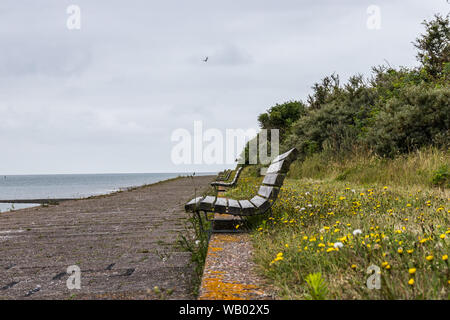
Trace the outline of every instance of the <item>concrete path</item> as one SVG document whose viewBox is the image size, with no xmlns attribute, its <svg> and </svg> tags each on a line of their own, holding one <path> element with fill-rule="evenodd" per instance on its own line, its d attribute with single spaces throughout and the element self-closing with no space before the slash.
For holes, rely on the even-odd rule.
<svg viewBox="0 0 450 320">
<path fill-rule="evenodd" d="M 191 178 L 180 178 L 149 186 L 105 196 L 88 199 L 65 202 L 55 206 L 32 208 L 6 213 L 0 213 L 0 299 L 192 299 L 191 282 L 193 275 L 193 269 L 190 265 L 190 254 L 182 251 L 175 244 L 180 232 L 184 231 L 186 214 L 183 209 L 183 204 L 195 195 Z M 66 273 L 68 266 L 77 265 L 81 270 L 81 289 L 68 290 L 66 283 L 70 275 Z M 195 184 L 199 190 L 204 190 L 213 179 L 212 176 L 195 177 Z M 152 289 L 156 286 L 164 290 L 161 293 Z"/>
<path fill-rule="evenodd" d="M 253 252 L 253 248 L 249 234 L 241 233 L 220 233 L 212 235 L 209 244 L 200 290 L 199 300 L 261 300 L 274 299 L 275 297 L 273 290 L 257 272 L 257 268 L 252 258 Z"/>
</svg>

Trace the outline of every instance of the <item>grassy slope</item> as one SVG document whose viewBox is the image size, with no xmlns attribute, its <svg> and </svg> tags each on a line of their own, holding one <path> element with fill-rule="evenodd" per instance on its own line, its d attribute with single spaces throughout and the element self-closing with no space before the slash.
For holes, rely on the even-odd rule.
<svg viewBox="0 0 450 320">
<path fill-rule="evenodd" d="M 323 154 L 316 154 L 308 158 L 302 163 L 294 163 L 290 170 L 290 177 L 295 178 L 303 178 L 324 179 L 351 182 L 363 185 L 372 185 L 376 184 L 383 185 L 387 184 L 399 187 L 404 186 L 409 188 L 413 187 L 417 187 L 422 189 L 433 186 L 433 179 L 439 171 L 447 167 L 446 172 L 450 173 L 450 152 L 430 148 L 416 151 L 406 155 L 401 155 L 394 159 L 385 159 L 365 153 L 359 152 L 352 156 L 342 159 L 334 159 Z M 446 188 L 450 187 L 447 180 Z"/>
<path fill-rule="evenodd" d="M 427 150 L 389 161 L 372 158 L 359 157 L 325 165 L 319 163 L 314 172 L 314 159 L 307 159 L 302 165 L 292 166 L 291 171 L 296 179 L 287 179 L 274 209 L 273 215 L 262 221 L 253 233 L 256 261 L 261 271 L 279 290 L 280 297 L 287 299 L 302 299 L 312 292 L 305 280 L 308 274 L 320 272 L 328 289 L 327 298 L 336 299 L 409 299 L 414 298 L 449 299 L 450 276 L 447 256 L 450 242 L 449 201 L 450 194 L 447 189 L 430 188 L 431 173 L 449 162 L 448 154 L 433 150 Z M 245 198 L 254 193 L 261 179 L 246 177 L 228 194 L 237 198 Z M 380 267 L 382 284 L 380 290 L 369 290 L 366 285 L 367 268 L 372 265 Z M 363 232 L 355 237 L 352 233 L 358 228 Z M 334 245 L 340 241 L 342 248 L 336 250 Z"/>
</svg>

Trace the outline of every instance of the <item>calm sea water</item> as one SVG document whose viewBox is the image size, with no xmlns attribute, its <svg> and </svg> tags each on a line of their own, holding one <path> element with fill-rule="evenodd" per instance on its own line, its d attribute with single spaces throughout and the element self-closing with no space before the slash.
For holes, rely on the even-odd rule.
<svg viewBox="0 0 450 320">
<path fill-rule="evenodd" d="M 0 199 L 5 200 L 28 199 L 67 198 L 77 198 L 109 193 L 123 189 L 153 183 L 182 175 L 184 175 L 179 173 L 145 173 L 141 174 L 71 174 L 67 175 L 63 174 L 59 175 L 14 175 L 0 176 Z M 11 208 L 18 209 L 34 206 L 33 204 L 6 204 L 0 203 L 0 212 L 10 210 Z M 215 174 L 213 173 L 204 173 L 196 175 Z"/>
</svg>

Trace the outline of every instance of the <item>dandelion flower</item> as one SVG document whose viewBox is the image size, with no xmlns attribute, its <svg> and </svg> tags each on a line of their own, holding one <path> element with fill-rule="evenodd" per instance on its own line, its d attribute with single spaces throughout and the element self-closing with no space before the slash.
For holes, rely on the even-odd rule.
<svg viewBox="0 0 450 320">
<path fill-rule="evenodd" d="M 410 275 L 411 273 L 411 275 L 416 273 L 416 268 L 410 268 L 408 271 Z"/>
<path fill-rule="evenodd" d="M 414 285 L 415 282 L 413 278 L 411 278 L 408 282 L 409 285 Z"/>
<path fill-rule="evenodd" d="M 434 257 L 432 255 L 428 255 L 426 258 L 427 261 L 432 261 Z"/>
<path fill-rule="evenodd" d="M 443 255 L 442 258 L 442 260 L 447 261 L 448 259 L 448 255 Z"/>
</svg>

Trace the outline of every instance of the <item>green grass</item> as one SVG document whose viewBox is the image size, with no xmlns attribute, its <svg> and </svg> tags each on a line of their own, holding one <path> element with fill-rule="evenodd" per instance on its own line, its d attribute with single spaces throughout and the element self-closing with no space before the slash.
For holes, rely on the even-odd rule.
<svg viewBox="0 0 450 320">
<path fill-rule="evenodd" d="M 330 299 L 447 299 L 450 278 L 448 262 L 442 259 L 448 254 L 450 233 L 449 212 L 449 198 L 436 191 L 399 192 L 389 187 L 369 189 L 341 182 L 329 182 L 306 180 L 288 180 L 283 189 L 282 193 L 273 210 L 273 215 L 264 220 L 252 236 L 255 248 L 255 259 L 261 270 L 279 289 L 280 297 L 288 299 L 302 299 L 307 297 L 308 287 L 305 282 L 308 275 L 320 272 L 328 286 Z M 366 272 L 370 265 L 380 266 L 382 286 L 380 290 L 369 290 L 365 284 L 369 276 Z M 414 275 L 409 274 L 409 268 L 417 268 Z M 352 235 L 356 229 L 362 230 L 360 235 Z M 342 243 L 342 247 L 336 250 L 335 243 Z M 416 282 L 412 285 L 408 284 L 411 278 Z M 283 259 L 275 259 L 281 252 Z M 431 262 L 425 258 L 433 256 Z"/>
<path fill-rule="evenodd" d="M 356 151 L 351 155 L 339 156 L 333 155 L 329 155 L 325 152 L 307 157 L 303 162 L 298 161 L 293 164 L 289 173 L 290 177 L 298 179 L 303 178 L 322 179 L 340 181 L 346 181 L 364 185 L 383 184 L 389 184 L 393 186 L 416 186 L 422 188 L 435 187 L 450 188 L 450 173 L 448 169 L 450 166 L 450 152 L 441 150 L 434 148 L 426 148 L 404 155 L 400 155 L 394 159 L 382 158 L 367 152 Z"/>
<path fill-rule="evenodd" d="M 301 165 L 302 175 L 316 178 L 287 179 L 270 216 L 266 216 L 252 232 L 255 261 L 260 271 L 277 290 L 279 298 L 287 299 L 449 299 L 450 275 L 448 258 L 450 241 L 450 194 L 448 189 L 434 187 L 429 183 L 433 173 L 448 160 L 448 153 L 434 150 L 418 152 L 405 157 L 390 160 L 362 159 L 349 159 L 340 167 L 337 162 L 328 166 L 319 163 L 320 170 L 304 170 L 313 166 L 312 159 Z M 252 177 L 244 171 L 243 177 L 237 187 L 227 192 L 227 196 L 242 199 L 248 198 L 256 193 L 261 178 Z M 380 269 L 381 289 L 369 289 L 366 284 L 371 274 L 366 273 L 371 266 Z M 366 172 L 358 166 L 363 163 L 370 164 L 377 168 L 378 174 Z M 291 171 L 298 174 L 297 168 L 291 166 Z M 347 176 L 341 174 L 348 170 Z"/>
</svg>

